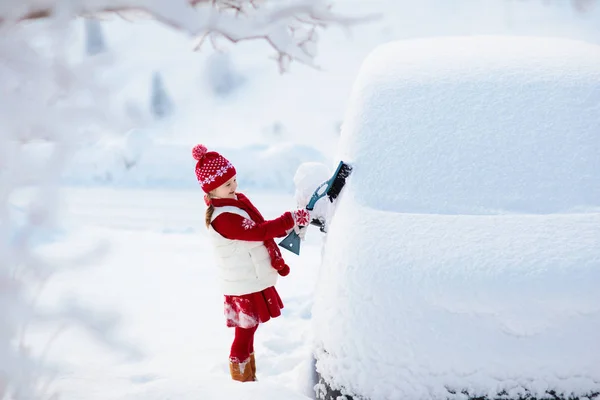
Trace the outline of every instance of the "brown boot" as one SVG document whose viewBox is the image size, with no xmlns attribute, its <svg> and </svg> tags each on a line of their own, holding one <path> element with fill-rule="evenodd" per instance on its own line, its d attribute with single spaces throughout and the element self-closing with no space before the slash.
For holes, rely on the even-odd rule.
<svg viewBox="0 0 600 400">
<path fill-rule="evenodd" d="M 254 353 L 251 353 L 250 356 L 250 364 L 254 381 L 256 381 L 256 368 L 255 357 Z"/>
<path fill-rule="evenodd" d="M 230 368 L 230 373 L 233 380 L 243 382 L 247 382 L 254 381 L 254 378 L 251 365 L 250 358 L 245 361 L 241 363 L 235 362 L 231 360 L 229 364 Z"/>
</svg>

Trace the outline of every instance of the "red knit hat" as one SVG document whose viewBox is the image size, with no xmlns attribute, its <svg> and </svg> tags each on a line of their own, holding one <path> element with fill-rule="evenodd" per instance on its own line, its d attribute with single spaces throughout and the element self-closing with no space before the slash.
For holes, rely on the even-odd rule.
<svg viewBox="0 0 600 400">
<path fill-rule="evenodd" d="M 207 193 L 217 188 L 236 175 L 236 171 L 233 165 L 225 158 L 216 152 L 208 152 L 206 146 L 199 144 L 192 149 L 193 158 L 198 161 L 195 168 L 195 172 L 198 180 L 204 192 Z"/>
</svg>

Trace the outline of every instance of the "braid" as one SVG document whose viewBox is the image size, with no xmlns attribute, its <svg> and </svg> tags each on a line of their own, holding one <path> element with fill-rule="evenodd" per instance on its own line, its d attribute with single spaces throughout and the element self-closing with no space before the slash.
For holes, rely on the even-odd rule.
<svg viewBox="0 0 600 400">
<path fill-rule="evenodd" d="M 214 212 L 214 207 L 211 202 L 209 203 L 211 196 L 210 194 L 206 194 L 205 197 L 205 202 L 207 203 L 207 207 L 206 211 L 205 218 L 206 227 L 209 228 L 212 221 L 212 217 Z"/>
<path fill-rule="evenodd" d="M 206 210 L 205 220 L 207 228 L 210 226 L 212 220 L 212 216 L 214 211 L 214 207 L 211 203 Z"/>
</svg>

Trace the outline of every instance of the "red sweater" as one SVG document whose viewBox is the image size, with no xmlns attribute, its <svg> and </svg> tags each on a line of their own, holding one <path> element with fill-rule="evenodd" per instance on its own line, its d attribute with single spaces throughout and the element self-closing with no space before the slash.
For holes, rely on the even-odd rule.
<svg viewBox="0 0 600 400">
<path fill-rule="evenodd" d="M 222 213 L 213 220 L 211 224 L 214 229 L 225 238 L 234 240 L 257 241 L 264 241 L 278 237 L 282 237 L 286 236 L 286 231 L 294 227 L 295 223 L 291 212 L 286 212 L 279 217 L 272 220 L 267 221 L 246 196 L 241 193 L 237 193 L 237 199 L 212 199 L 213 207 L 232 206 L 245 210 L 251 218 L 251 221 L 237 214 L 229 213 Z"/>
</svg>

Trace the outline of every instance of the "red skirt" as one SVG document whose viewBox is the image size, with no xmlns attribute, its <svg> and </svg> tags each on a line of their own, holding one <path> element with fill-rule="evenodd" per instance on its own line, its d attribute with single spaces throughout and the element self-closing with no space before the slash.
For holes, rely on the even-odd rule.
<svg viewBox="0 0 600 400">
<path fill-rule="evenodd" d="M 252 328 L 259 324 L 281 315 L 281 310 L 284 307 L 281 299 L 275 287 L 270 287 L 258 292 L 239 296 L 231 295 L 225 295 L 224 306 L 224 311 L 226 319 L 226 323 L 228 327 Z"/>
</svg>

